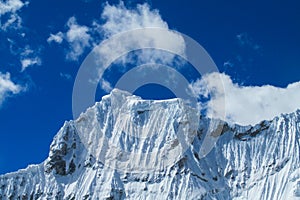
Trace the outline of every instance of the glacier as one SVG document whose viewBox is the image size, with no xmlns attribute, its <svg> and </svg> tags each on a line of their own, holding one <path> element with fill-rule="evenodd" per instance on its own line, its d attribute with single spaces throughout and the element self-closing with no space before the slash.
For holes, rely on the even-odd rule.
<svg viewBox="0 0 300 200">
<path fill-rule="evenodd" d="M 300 110 L 287 114 L 282 114 L 270 121 L 263 121 L 254 126 L 243 126 L 227 123 L 221 120 L 206 118 L 198 115 L 196 110 L 190 107 L 182 99 L 158 100 L 145 100 L 126 92 L 114 89 L 111 93 L 81 114 L 78 119 L 65 122 L 54 138 L 51 144 L 48 158 L 41 164 L 29 166 L 16 172 L 0 175 L 0 199 L 132 199 L 273 199 L 300 199 L 300 184 L 299 155 Z M 200 153 L 207 134 L 214 139 L 216 129 L 219 129 L 218 139 L 207 154 Z"/>
</svg>

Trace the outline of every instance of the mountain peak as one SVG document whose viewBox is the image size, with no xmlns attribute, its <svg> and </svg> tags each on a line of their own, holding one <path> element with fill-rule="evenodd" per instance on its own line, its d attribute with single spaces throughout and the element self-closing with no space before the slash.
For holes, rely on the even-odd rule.
<svg viewBox="0 0 300 200">
<path fill-rule="evenodd" d="M 164 169 L 167 165 L 173 164 L 181 156 L 183 149 L 181 142 L 189 144 L 197 131 L 199 117 L 195 111 L 179 99 L 161 100 L 144 100 L 127 92 L 119 90 L 113 90 L 110 94 L 103 97 L 102 100 L 82 114 L 74 123 L 75 129 L 85 147 L 90 154 L 107 166 L 123 171 L 129 170 L 134 171 L 160 170 Z M 183 134 L 179 141 L 177 137 L 182 127 L 186 130 L 184 136 Z"/>
<path fill-rule="evenodd" d="M 129 92 L 115 88 L 110 92 L 109 96 L 116 98 L 125 98 L 130 96 L 132 97 L 141 98 L 134 95 Z"/>
<path fill-rule="evenodd" d="M 103 97 L 101 101 L 81 114 L 79 118 L 73 121 L 66 122 L 56 135 L 50 147 L 49 157 L 41 164 L 30 166 L 26 169 L 0 176 L 0 199 L 153 199 L 157 198 L 166 199 L 296 199 L 300 196 L 300 156 L 299 135 L 300 111 L 279 117 L 271 121 L 263 121 L 255 126 L 247 126 L 229 125 L 222 121 L 199 117 L 196 110 L 186 105 L 182 99 L 160 100 L 144 100 L 125 91 L 114 89 L 110 94 Z M 216 129 L 221 129 L 219 138 L 205 157 L 201 157 L 201 148 L 206 142 L 205 138 L 207 134 L 216 137 Z"/>
</svg>

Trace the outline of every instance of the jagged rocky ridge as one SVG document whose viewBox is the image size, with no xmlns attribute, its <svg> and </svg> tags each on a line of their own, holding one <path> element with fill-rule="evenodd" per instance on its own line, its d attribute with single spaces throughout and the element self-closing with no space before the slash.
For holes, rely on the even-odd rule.
<svg viewBox="0 0 300 200">
<path fill-rule="evenodd" d="M 214 130 L 208 130 L 210 119 L 202 118 L 198 121 L 199 127 L 196 132 L 186 133 L 188 138 L 192 135 L 193 139 L 191 144 L 182 156 L 174 163 L 164 167 L 148 171 L 144 170 L 139 171 L 124 167 L 113 166 L 113 160 L 122 158 L 139 162 L 142 167 L 145 162 L 145 155 L 149 154 L 154 147 L 172 151 L 172 142 L 176 141 L 176 125 L 184 122 L 189 127 L 192 123 L 194 111 L 178 99 L 155 101 L 143 100 L 120 90 L 113 90 L 110 95 L 103 97 L 102 101 L 90 108 L 75 121 L 66 122 L 56 135 L 50 147 L 49 157 L 42 164 L 29 166 L 25 169 L 0 176 L 0 199 L 165 199 L 296 199 L 300 197 L 299 145 L 300 119 L 300 109 L 293 113 L 279 116 L 270 121 L 264 121 L 254 126 L 248 126 L 230 125 L 219 120 L 214 121 L 222 125 L 221 136 L 212 150 L 206 157 L 200 159 L 199 152 L 205 132 L 213 134 Z M 151 125 L 148 134 L 159 133 L 154 139 L 137 139 L 135 131 L 139 133 L 138 127 L 146 127 Z M 119 155 L 120 151 L 132 152 L 124 158 L 115 156 Z M 123 129 L 131 131 L 130 135 L 124 135 Z M 110 148 L 111 143 L 120 149 Z M 122 115 L 126 111 L 126 116 Z"/>
</svg>

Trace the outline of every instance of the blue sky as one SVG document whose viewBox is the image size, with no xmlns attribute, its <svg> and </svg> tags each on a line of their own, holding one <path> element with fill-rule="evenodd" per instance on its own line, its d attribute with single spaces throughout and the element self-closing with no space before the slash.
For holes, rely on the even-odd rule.
<svg viewBox="0 0 300 200">
<path fill-rule="evenodd" d="M 249 104 L 255 106 L 262 106 L 258 99 L 270 101 L 257 115 L 257 120 L 266 117 L 299 108 L 299 94 L 300 68 L 300 3 L 296 1 L 251 1 L 247 2 L 235 1 L 162 1 L 156 0 L 126 2 L 123 8 L 121 9 L 118 1 L 107 1 L 112 7 L 108 8 L 106 1 L 88 0 L 51 0 L 38 1 L 0 0 L 0 14 L 1 18 L 0 45 L 0 174 L 17 170 L 25 167 L 29 164 L 42 162 L 48 155 L 49 146 L 53 137 L 66 120 L 72 119 L 72 96 L 73 84 L 78 70 L 86 55 L 92 50 L 93 46 L 102 40 L 108 32 L 112 34 L 116 32 L 111 28 L 105 29 L 101 26 L 112 20 L 109 14 L 113 8 L 135 11 L 138 3 L 148 3 L 150 8 L 148 12 L 157 18 L 157 23 L 166 23 L 169 28 L 183 33 L 193 38 L 205 48 L 213 59 L 221 72 L 227 89 L 231 91 L 227 97 L 237 101 L 243 98 L 250 99 Z M 173 97 L 172 93 L 166 89 L 156 86 L 145 86 L 136 92 L 146 98 L 152 98 L 156 99 Z M 251 123 L 245 115 L 228 105 L 230 115 L 228 119 L 240 118 L 244 120 L 239 123 Z M 209 88 L 212 77 L 206 77 L 203 81 Z M 98 101 L 107 91 L 99 90 L 97 96 Z M 108 13 L 107 18 L 100 17 L 105 7 Z M 266 110 L 274 110 L 275 113 L 269 113 L 265 117 Z M 194 84 L 196 89 L 201 86 L 200 82 Z M 112 71 L 109 77 L 113 77 L 116 72 Z M 80 33 L 80 37 L 76 36 L 76 30 Z"/>
</svg>

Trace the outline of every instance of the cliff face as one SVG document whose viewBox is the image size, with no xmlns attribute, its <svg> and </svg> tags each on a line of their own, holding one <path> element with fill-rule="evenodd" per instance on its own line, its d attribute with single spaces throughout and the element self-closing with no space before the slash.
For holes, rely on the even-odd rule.
<svg viewBox="0 0 300 200">
<path fill-rule="evenodd" d="M 157 101 L 141 100 L 143 99 L 115 89 L 110 95 L 103 97 L 102 101 L 90 108 L 75 121 L 66 122 L 56 135 L 50 147 L 49 157 L 42 163 L 38 165 L 32 165 L 25 169 L 0 176 L 0 199 L 156 199 L 288 199 L 295 199 L 300 198 L 299 144 L 300 118 L 300 111 L 277 117 L 270 121 L 264 121 L 254 127 L 248 126 L 229 125 L 223 121 L 199 118 L 194 110 L 190 108 L 180 99 Z M 213 134 L 221 126 L 221 136 L 208 155 L 202 158 L 200 150 L 206 134 Z M 215 128 L 209 126 L 213 123 Z"/>
</svg>

